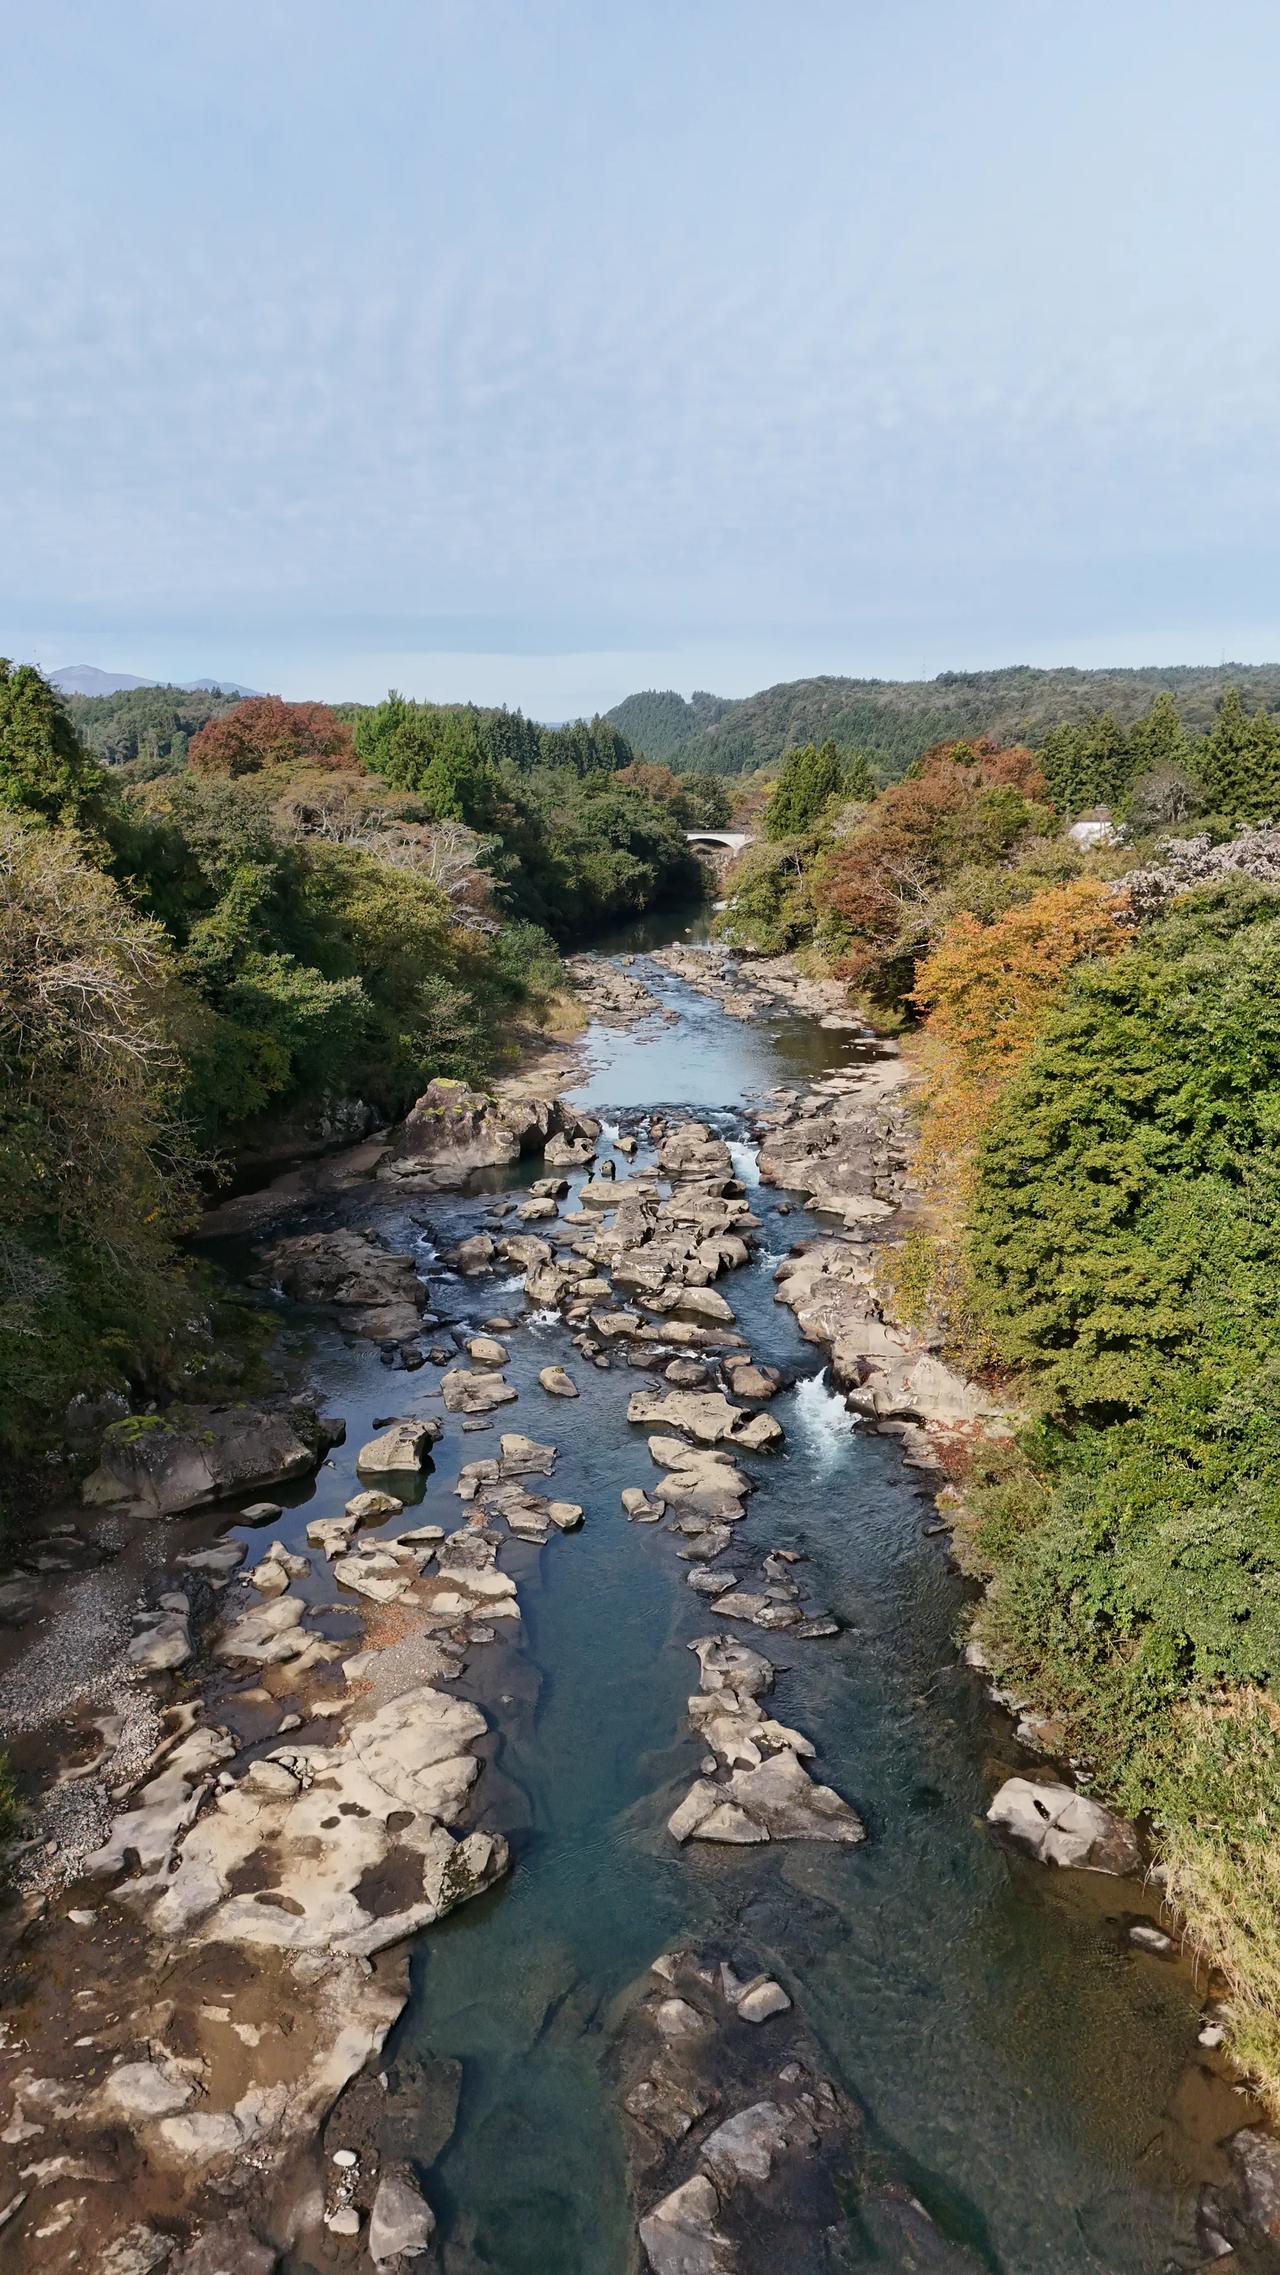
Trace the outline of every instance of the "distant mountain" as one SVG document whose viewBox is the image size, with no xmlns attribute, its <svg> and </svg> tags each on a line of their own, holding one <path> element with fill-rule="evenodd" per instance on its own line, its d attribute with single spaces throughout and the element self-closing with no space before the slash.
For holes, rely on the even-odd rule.
<svg viewBox="0 0 1280 2275">
<path fill-rule="evenodd" d="M 64 694 L 90 697 L 110 695 L 169 684 L 178 686 L 185 692 L 206 691 L 246 698 L 262 692 L 243 685 L 207 677 L 179 683 L 169 683 L 127 674 L 106 672 L 94 666 L 81 665 L 57 669 L 48 675 L 51 684 Z"/>
<path fill-rule="evenodd" d="M 898 777 L 922 753 L 938 741 L 989 734 L 1003 741 L 1041 742 L 1053 725 L 1109 709 L 1121 723 L 1132 723 L 1165 688 L 1171 693 L 1185 725 L 1198 732 L 1209 728 L 1225 689 L 1237 686 L 1248 706 L 1280 711 L 1280 664 L 1097 669 L 1012 667 L 990 672 L 947 672 L 932 680 L 896 682 L 828 676 L 782 683 L 739 700 L 724 700 L 697 692 L 688 700 L 674 691 L 647 691 L 627 697 L 606 715 L 644 756 L 690 771 L 736 774 L 776 767 L 784 752 L 795 744 L 826 739 L 868 751 L 883 779 Z"/>
</svg>

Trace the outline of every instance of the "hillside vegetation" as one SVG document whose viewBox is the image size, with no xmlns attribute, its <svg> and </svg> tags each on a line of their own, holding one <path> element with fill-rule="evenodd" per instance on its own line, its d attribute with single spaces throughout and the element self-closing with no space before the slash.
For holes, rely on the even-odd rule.
<svg viewBox="0 0 1280 2275">
<path fill-rule="evenodd" d="M 1171 694 L 1183 726 L 1195 734 L 1208 731 L 1227 687 L 1238 687 L 1250 708 L 1280 709 L 1280 664 L 1089 670 L 1016 666 L 990 672 L 942 674 L 931 680 L 893 682 L 824 676 L 780 684 L 735 701 L 697 693 L 689 701 L 671 690 L 632 694 L 607 714 L 642 755 L 675 763 L 681 772 L 741 774 L 775 769 L 789 746 L 832 740 L 844 748 L 862 750 L 871 758 L 882 781 L 895 779 L 930 748 L 948 739 L 986 737 L 999 744 L 1042 742 L 1052 727 L 1109 712 L 1122 727 L 1134 723 L 1162 690 Z"/>
<path fill-rule="evenodd" d="M 1189 738 L 1163 696 L 1120 738 L 1057 728 L 1039 752 L 986 740 L 942 746 L 878 796 L 852 795 L 835 747 L 792 754 L 774 787 L 761 840 L 730 871 L 724 930 L 763 948 L 789 944 L 838 973 L 881 1025 L 903 1027 L 924 1079 L 916 1170 L 923 1201 L 917 1224 L 886 1261 L 901 1314 L 940 1331 L 951 1358 L 988 1381 L 1016 1418 L 1015 1435 L 981 1437 L 956 1453 L 955 1534 L 962 1563 L 983 1585 L 975 1638 L 1000 1685 L 1037 1708 L 1048 1756 L 1087 1765 L 1094 1791 L 1151 1820 L 1171 1899 L 1228 1985 L 1233 2049 L 1280 2113 L 1280 1110 L 1280 828 L 1240 826 L 1280 812 L 1277 722 L 1226 696 L 1208 734 Z M 1049 779 L 1116 757 L 1130 841 L 1088 850 L 1067 838 Z M 1169 843 L 1144 832 L 1150 806 L 1174 802 L 1181 836 Z"/>
<path fill-rule="evenodd" d="M 217 1376 L 219 1336 L 179 1245 L 204 1185 L 244 1154 L 394 1117 L 440 1073 L 483 1081 L 565 984 L 557 943 L 700 890 L 702 874 L 686 843 L 686 793 L 665 768 L 636 768 L 617 729 L 597 722 L 547 733 L 512 715 L 387 701 L 350 720 L 321 705 L 257 698 L 212 710 L 191 740 L 186 764 L 103 766 L 77 734 L 69 708 L 34 668 L 0 666 L 0 1457 L 39 1453 L 71 1394 L 116 1389 L 144 1397 Z"/>
</svg>

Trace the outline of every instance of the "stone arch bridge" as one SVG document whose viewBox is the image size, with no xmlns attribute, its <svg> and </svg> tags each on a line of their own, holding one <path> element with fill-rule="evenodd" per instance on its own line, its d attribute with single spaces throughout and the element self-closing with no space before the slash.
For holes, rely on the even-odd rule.
<svg viewBox="0 0 1280 2275">
<path fill-rule="evenodd" d="M 753 840 L 751 833 L 717 831 L 708 829 L 686 831 L 687 840 L 691 845 L 724 848 L 737 855 Z"/>
</svg>

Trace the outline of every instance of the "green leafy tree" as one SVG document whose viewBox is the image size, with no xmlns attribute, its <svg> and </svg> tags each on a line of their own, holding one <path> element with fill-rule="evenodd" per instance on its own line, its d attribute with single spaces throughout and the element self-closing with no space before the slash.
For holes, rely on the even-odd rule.
<svg viewBox="0 0 1280 2275">
<path fill-rule="evenodd" d="M 41 1429 L 74 1391 L 120 1384 L 162 1362 L 188 1306 L 174 1258 L 173 1239 L 188 1219 L 192 1201 L 192 1162 L 180 1114 L 183 1074 L 177 1040 L 190 1017 L 161 928 L 132 911 L 117 886 L 85 857 L 82 840 L 46 825 L 0 814 L 0 1385 L 0 1447 L 17 1452 L 39 1444 Z"/>
<path fill-rule="evenodd" d="M 14 665 L 0 657 L 0 809 L 66 826 L 97 827 L 102 819 L 105 779 L 101 767 L 83 749 L 57 693 L 32 665 Z"/>
</svg>

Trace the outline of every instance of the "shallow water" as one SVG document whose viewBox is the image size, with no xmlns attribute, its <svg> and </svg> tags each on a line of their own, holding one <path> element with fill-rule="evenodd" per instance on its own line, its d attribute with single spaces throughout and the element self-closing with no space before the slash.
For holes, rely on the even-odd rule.
<svg viewBox="0 0 1280 2275">
<path fill-rule="evenodd" d="M 798 1378 L 776 1403 L 786 1450 L 751 1462 L 761 1482 L 742 1528 L 747 1541 L 803 1549 L 813 1590 L 846 1624 L 834 1641 L 762 1640 L 780 1668 L 774 1710 L 816 1741 L 818 1774 L 858 1805 L 870 1829 L 864 1848 L 676 1849 L 664 1821 L 697 1767 L 684 1709 L 696 1670 L 683 1645 L 714 1626 L 663 1529 L 626 1523 L 620 1488 L 653 1480 L 643 1431 L 623 1419 L 634 1371 L 594 1372 L 557 1321 L 541 1319 L 512 1337 L 509 1376 L 522 1393 L 489 1435 L 448 1432 L 423 1498 L 426 1513 L 457 1521 L 450 1479 L 509 1425 L 558 1444 L 554 1491 L 586 1505 L 580 1534 L 503 1555 L 521 1587 L 522 1643 L 473 1658 L 472 1679 L 496 1726 L 492 1762 L 478 1789 L 492 1820 L 511 1830 L 515 1866 L 505 1883 L 418 1941 L 412 2000 L 388 2056 L 462 2060 L 460 2126 L 425 2181 L 440 2216 L 445 2269 L 516 2275 L 625 2275 L 634 2248 L 608 2071 L 610 2007 L 662 1949 L 707 1933 L 749 1945 L 781 1977 L 868 2119 L 873 2158 L 909 2181 L 946 2232 L 1004 2275 L 1147 2275 L 1194 2266 L 1193 2198 L 1216 2105 L 1195 2077 L 1197 1994 L 1188 1969 L 1135 1951 L 1118 1923 L 1144 1901 L 1133 1888 L 1093 1876 L 1047 1873 L 998 1849 L 982 1820 L 995 1781 L 1020 1751 L 953 1648 L 965 1594 L 894 1443 L 859 1430 L 827 1387 L 821 1358 L 774 1299 L 770 1264 L 813 1224 L 759 1186 L 760 1255 L 721 1282 L 752 1350 Z M 744 1027 L 651 966 L 640 967 L 680 1022 L 590 1035 L 590 1072 L 576 1095 L 616 1126 L 658 1105 L 704 1108 L 740 1149 L 749 1094 L 847 1062 L 850 1039 L 784 1017 Z M 404 1377 L 326 1333 L 313 1349 L 326 1397 L 348 1416 L 348 1442 L 317 1488 L 335 1507 L 375 1413 L 434 1410 L 434 1372 Z M 484 1217 L 493 1195 L 367 1205 L 355 1220 L 442 1248 Z M 436 1283 L 437 1308 L 456 1319 L 518 1314 L 522 1298 L 490 1279 Z M 535 1377 L 552 1358 L 567 1363 L 584 1393 L 575 1403 L 548 1398 Z M 848 2266 L 895 2265 L 851 2233 Z M 301 1495 L 283 1530 L 300 1532 L 311 1509 Z"/>
</svg>

